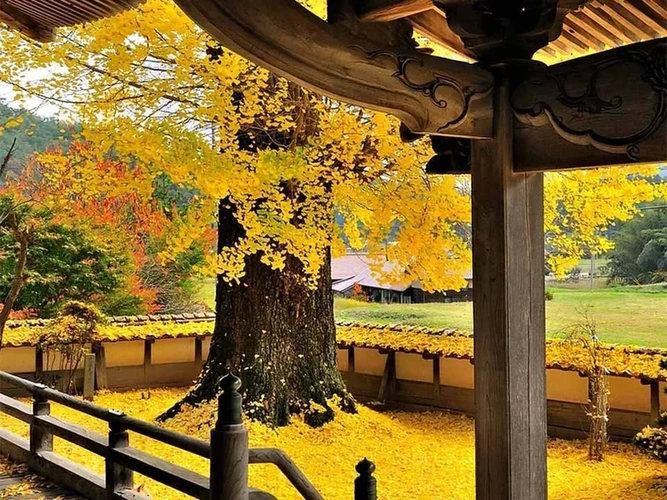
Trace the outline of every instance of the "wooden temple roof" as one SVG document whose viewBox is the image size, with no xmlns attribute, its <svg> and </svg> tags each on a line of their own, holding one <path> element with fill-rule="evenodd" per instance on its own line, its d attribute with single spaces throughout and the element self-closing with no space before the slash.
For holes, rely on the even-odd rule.
<svg viewBox="0 0 667 500">
<path fill-rule="evenodd" d="M 0 19 L 11 27 L 20 31 L 27 36 L 38 41 L 51 41 L 54 37 L 54 30 L 59 27 L 70 26 L 92 21 L 111 16 L 125 10 L 135 7 L 144 0 L 0 0 Z"/>
<path fill-rule="evenodd" d="M 558 7 L 567 10 L 561 34 L 537 53 L 536 58 L 548 63 L 561 61 L 629 44 L 667 36 L 667 4 L 661 0 L 596 0 L 583 2 L 579 0 L 561 0 Z M 472 55 L 465 49 L 461 40 L 451 29 L 446 20 L 446 13 L 435 4 L 446 4 L 446 0 L 365 0 L 369 10 L 361 17 L 367 20 L 383 21 L 388 22 L 404 18 L 409 20 L 416 31 L 437 44 L 445 47 L 467 58 Z"/>
<path fill-rule="evenodd" d="M 583 2 L 579 0 L 561 0 L 559 6 L 568 10 L 560 35 L 537 53 L 535 57 L 548 63 L 560 61 L 628 44 L 667 36 L 667 5 L 661 0 L 596 0 Z M 0 0 L 0 18 L 11 27 L 38 41 L 51 41 L 56 28 L 84 23 L 111 16 L 140 4 L 144 0 Z M 433 42 L 472 61 L 471 53 L 465 49 L 461 40 L 448 25 L 444 11 L 435 5 L 448 1 L 428 0 L 364 0 L 366 7 L 362 18 L 369 21 L 389 22 L 400 19 L 408 19 L 416 31 Z"/>
</svg>

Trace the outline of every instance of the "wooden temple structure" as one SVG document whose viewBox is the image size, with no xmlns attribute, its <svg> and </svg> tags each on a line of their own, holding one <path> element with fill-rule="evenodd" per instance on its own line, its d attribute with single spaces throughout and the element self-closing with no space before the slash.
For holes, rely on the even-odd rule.
<svg viewBox="0 0 667 500">
<path fill-rule="evenodd" d="M 330 97 L 395 115 L 402 121 L 404 140 L 430 135 L 435 154 L 427 169 L 435 173 L 472 173 L 476 426 L 476 492 L 478 500 L 538 500 L 547 498 L 546 441 L 543 171 L 667 161 L 667 39 L 667 9 L 663 0 L 329 0 L 326 20 L 314 15 L 297 0 L 175 0 L 191 18 L 225 46 L 283 76 Z M 139 3 L 131 0 L 0 0 L 0 18 L 36 40 L 50 41 L 56 28 L 106 16 Z M 437 57 L 417 44 L 415 31 L 459 54 L 461 61 Z M 536 53 L 552 61 L 571 59 L 548 66 L 535 60 Z"/>
</svg>

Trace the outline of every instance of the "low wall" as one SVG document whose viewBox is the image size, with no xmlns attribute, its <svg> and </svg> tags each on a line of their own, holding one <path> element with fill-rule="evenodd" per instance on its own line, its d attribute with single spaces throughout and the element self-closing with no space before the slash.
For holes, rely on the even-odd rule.
<svg viewBox="0 0 667 500">
<path fill-rule="evenodd" d="M 443 409 L 474 415 L 474 367 L 469 360 L 440 357 L 356 347 L 338 349 L 338 365 L 351 392 L 361 400 L 382 400 L 387 408 L 400 408 L 408 410 L 424 410 Z M 196 378 L 209 351 L 211 336 L 103 342 L 91 347 L 97 355 L 96 382 L 97 388 L 119 389 L 189 385 Z M 629 377 L 610 376 L 610 406 L 609 429 L 611 438 L 627 440 L 656 418 L 661 409 L 667 409 L 667 396 L 664 392 L 666 382 L 644 381 Z M 588 425 L 585 409 L 588 388 L 587 379 L 576 372 L 554 369 L 547 369 L 548 420 L 550 436 L 578 439 L 585 436 Z M 39 377 L 40 373 L 58 369 L 57 359 L 51 354 L 42 352 L 34 347 L 6 347 L 0 351 L 0 370 L 32 378 Z"/>
</svg>

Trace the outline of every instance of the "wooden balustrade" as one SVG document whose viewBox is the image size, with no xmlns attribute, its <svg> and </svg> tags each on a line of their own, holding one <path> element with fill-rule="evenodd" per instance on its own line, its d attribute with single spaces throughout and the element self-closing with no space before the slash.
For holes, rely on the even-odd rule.
<svg viewBox="0 0 667 500">
<path fill-rule="evenodd" d="M 93 500 L 125 499 L 144 500 L 148 498 L 133 489 L 133 473 L 137 472 L 192 497 L 204 500 L 275 500 L 272 494 L 248 487 L 248 464 L 275 464 L 305 500 L 323 500 L 322 496 L 286 453 L 277 449 L 248 449 L 247 429 L 241 419 L 240 380 L 232 375 L 223 377 L 221 384 L 223 390 L 219 400 L 218 420 L 211 434 L 211 443 L 174 432 L 112 410 L 106 409 L 39 384 L 0 371 L 0 380 L 29 393 L 33 399 L 32 407 L 4 394 L 0 394 L 0 412 L 29 424 L 30 432 L 28 441 L 0 427 L 0 452 L 19 462 L 24 463 L 34 471 L 53 482 L 70 488 Z M 139 434 L 210 460 L 210 478 L 130 446 L 129 431 Z M 59 437 L 105 458 L 105 475 L 99 475 L 53 452 L 53 436 Z M 107 422 L 109 427 L 108 435 L 103 435 L 54 417 L 50 415 L 50 401 Z M 355 481 L 355 500 L 373 500 L 377 498 L 372 464 L 365 460 L 356 467 L 361 476 Z"/>
</svg>

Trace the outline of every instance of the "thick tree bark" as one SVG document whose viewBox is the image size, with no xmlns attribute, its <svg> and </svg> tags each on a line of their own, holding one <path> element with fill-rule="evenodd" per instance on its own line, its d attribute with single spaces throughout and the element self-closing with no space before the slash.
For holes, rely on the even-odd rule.
<svg viewBox="0 0 667 500">
<path fill-rule="evenodd" d="M 205 367 L 195 386 L 182 401 L 160 416 L 161 420 L 173 417 L 179 412 L 183 404 L 196 405 L 217 397 L 218 379 L 230 370 L 241 376 L 245 411 L 249 417 L 273 425 L 287 425 L 291 414 L 304 413 L 306 421 L 313 426 L 321 425 L 333 419 L 334 414 L 329 402 L 335 397 L 339 398 L 339 406 L 348 411 L 354 411 L 354 401 L 347 392 L 336 364 L 336 344 L 333 311 L 333 296 L 330 280 L 330 257 L 326 256 L 316 289 L 309 288 L 305 282 L 298 259 L 288 256 L 285 268 L 281 271 L 274 270 L 261 262 L 261 255 L 254 255 L 245 259 L 245 275 L 239 283 L 229 283 L 219 278 L 216 290 L 216 323 L 210 351 Z M 219 249 L 233 245 L 244 233 L 235 218 L 233 209 L 221 201 L 219 215 Z"/>
</svg>

